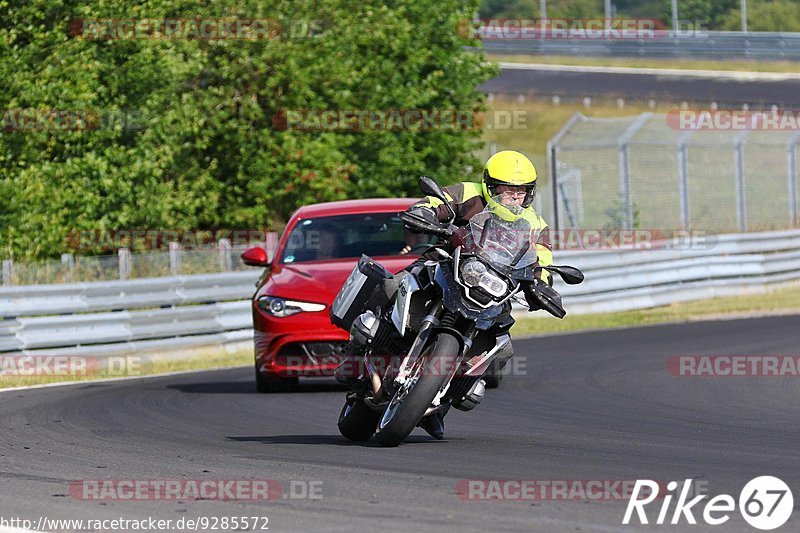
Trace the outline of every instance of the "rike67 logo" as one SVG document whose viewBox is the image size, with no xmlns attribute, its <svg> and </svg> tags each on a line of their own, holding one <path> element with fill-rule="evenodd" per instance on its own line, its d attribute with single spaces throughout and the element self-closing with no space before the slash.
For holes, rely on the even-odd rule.
<svg viewBox="0 0 800 533">
<path fill-rule="evenodd" d="M 771 476 L 760 476 L 749 481 L 742 490 L 738 499 L 738 509 L 745 521 L 753 527 L 762 530 L 773 530 L 785 524 L 793 511 L 794 503 L 791 490 L 781 479 Z M 683 519 L 689 524 L 697 524 L 692 509 L 708 496 L 704 494 L 689 499 L 692 483 L 692 479 L 686 479 L 679 491 L 679 483 L 671 480 L 667 485 L 667 493 L 664 497 L 655 524 L 662 525 L 668 523 L 677 526 Z M 637 480 L 621 524 L 629 525 L 635 511 L 640 524 L 649 524 L 645 507 L 664 493 L 659 494 L 659 483 L 651 480 Z M 732 495 L 722 494 L 709 499 L 702 508 L 702 518 L 708 525 L 721 525 L 728 521 L 732 512 L 736 510 L 737 503 Z M 680 492 L 670 520 L 667 522 L 672 500 Z M 700 505 L 695 511 L 700 513 Z M 640 499 L 641 494 L 646 495 Z"/>
</svg>

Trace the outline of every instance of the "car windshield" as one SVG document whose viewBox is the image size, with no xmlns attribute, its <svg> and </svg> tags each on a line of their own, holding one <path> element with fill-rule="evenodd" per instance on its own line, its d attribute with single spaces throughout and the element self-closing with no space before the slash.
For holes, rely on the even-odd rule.
<svg viewBox="0 0 800 533">
<path fill-rule="evenodd" d="M 373 257 L 400 255 L 419 255 L 434 238 L 423 234 L 414 234 L 406 230 L 397 213 L 366 213 L 368 214 L 346 215 L 314 218 L 299 221 L 288 236 L 280 259 L 281 263 L 296 263 L 321 260 L 349 258 L 358 258 L 363 254 Z"/>
<path fill-rule="evenodd" d="M 537 261 L 537 254 L 535 244 L 538 238 L 538 231 L 534 231 L 528 221 L 522 218 L 512 221 L 507 221 L 499 216 L 488 207 L 484 211 L 472 217 L 467 227 L 459 230 L 464 252 L 475 254 L 502 270 L 520 269 L 533 264 Z"/>
</svg>

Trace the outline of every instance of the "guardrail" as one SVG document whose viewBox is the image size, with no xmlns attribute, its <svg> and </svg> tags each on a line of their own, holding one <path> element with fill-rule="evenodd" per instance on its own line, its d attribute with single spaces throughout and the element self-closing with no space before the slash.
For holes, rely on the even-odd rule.
<svg viewBox="0 0 800 533">
<path fill-rule="evenodd" d="M 781 231 L 709 236 L 694 242 L 684 248 L 638 250 L 634 249 L 597 251 L 556 251 L 557 262 L 576 265 L 586 272 L 586 282 L 576 286 L 559 286 L 566 307 L 572 314 L 631 310 L 715 297 L 763 292 L 772 284 L 800 280 L 800 230 Z M 670 242 L 659 242 L 653 246 L 670 246 Z"/>
<path fill-rule="evenodd" d="M 253 293 L 260 271 L 255 269 L 241 272 L 142 279 L 122 281 L 30 286 L 0 287 L 0 352 L 45 353 L 112 353 L 224 344 L 252 339 L 252 316 L 248 299 Z"/>
<path fill-rule="evenodd" d="M 252 320 L 249 300 L 261 270 L 243 272 L 59 285 L 0 287 L 0 353 L 103 354 L 184 348 L 252 341 Z M 709 297 L 763 291 L 771 284 L 800 280 L 800 229 L 747 234 L 712 236 L 681 249 L 672 242 L 650 243 L 657 249 L 557 250 L 557 263 L 574 265 L 586 272 L 586 282 L 577 286 L 558 285 L 569 313 L 629 310 Z"/>
<path fill-rule="evenodd" d="M 551 39 L 521 38 L 516 34 L 508 38 L 483 39 L 483 47 L 487 52 L 496 53 L 630 57 L 669 58 L 735 59 L 800 60 L 800 33 L 792 33 L 707 31 L 703 30 L 684 33 L 660 32 L 655 37 L 632 39 L 599 38 Z"/>
</svg>

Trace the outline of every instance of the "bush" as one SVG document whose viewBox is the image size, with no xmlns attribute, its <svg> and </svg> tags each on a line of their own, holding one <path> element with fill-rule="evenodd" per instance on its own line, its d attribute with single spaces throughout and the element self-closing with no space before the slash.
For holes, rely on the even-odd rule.
<svg viewBox="0 0 800 533">
<path fill-rule="evenodd" d="M 748 2 L 747 10 L 748 31 L 781 32 L 800 32 L 800 6 L 796 0 L 761 0 Z M 721 25 L 721 29 L 736 31 L 741 30 L 741 13 L 738 7 L 727 13 Z"/>
<path fill-rule="evenodd" d="M 37 0 L 10 7 L 8 0 L 0 0 L 0 107 L 6 132 L 0 132 L 0 257 L 20 259 L 51 257 L 68 250 L 69 233 L 82 230 L 137 229 L 278 228 L 299 205 L 355 197 L 417 195 L 416 177 L 424 172 L 446 183 L 464 179 L 464 168 L 477 165 L 471 154 L 479 142 L 480 131 L 284 131 L 273 124 L 283 110 L 481 109 L 483 97 L 475 87 L 496 73 L 482 63 L 483 56 L 464 51 L 465 40 L 456 30 L 459 20 L 471 18 L 478 0 L 398 0 L 389 7 L 381 1 L 248 0 L 234 3 L 194 0 L 103 0 L 87 5 L 77 0 Z M 276 20 L 284 31 L 268 40 L 218 40 L 186 39 L 99 40 L 69 34 L 84 28 L 77 19 L 110 18 L 216 18 L 221 17 Z M 7 131 L 35 110 L 89 111 L 90 130 Z"/>
</svg>

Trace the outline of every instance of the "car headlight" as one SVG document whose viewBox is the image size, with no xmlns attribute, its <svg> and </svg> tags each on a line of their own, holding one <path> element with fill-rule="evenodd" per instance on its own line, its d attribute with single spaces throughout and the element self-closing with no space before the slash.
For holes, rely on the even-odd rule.
<svg viewBox="0 0 800 533">
<path fill-rule="evenodd" d="M 271 296 L 261 296 L 257 301 L 258 308 L 267 314 L 280 318 L 287 317 L 304 311 L 317 312 L 326 309 L 324 304 L 297 301 Z"/>
<path fill-rule="evenodd" d="M 506 293 L 508 286 L 506 282 L 498 276 L 488 270 L 486 266 L 479 260 L 473 258 L 473 260 L 465 262 L 461 268 L 461 278 L 467 286 L 474 287 L 480 287 L 493 296 L 500 297 Z"/>
</svg>

